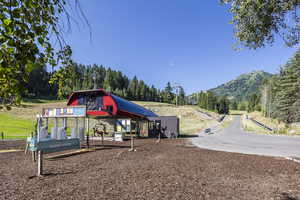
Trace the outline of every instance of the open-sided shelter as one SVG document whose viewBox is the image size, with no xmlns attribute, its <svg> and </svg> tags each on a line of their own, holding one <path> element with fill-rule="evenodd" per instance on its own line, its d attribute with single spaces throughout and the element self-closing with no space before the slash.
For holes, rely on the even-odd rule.
<svg viewBox="0 0 300 200">
<path fill-rule="evenodd" d="M 144 134 L 148 135 L 148 137 L 157 137 L 161 132 L 163 137 L 177 137 L 179 134 L 179 119 L 175 116 L 159 116 L 147 109 L 141 106 L 105 91 L 102 89 L 95 89 L 89 90 L 74 91 L 70 96 L 67 103 L 68 106 L 86 106 L 86 113 L 87 117 L 99 119 L 114 119 L 116 123 L 116 131 L 118 132 L 119 125 L 122 132 L 134 132 L 139 136 L 141 132 Z"/>
</svg>

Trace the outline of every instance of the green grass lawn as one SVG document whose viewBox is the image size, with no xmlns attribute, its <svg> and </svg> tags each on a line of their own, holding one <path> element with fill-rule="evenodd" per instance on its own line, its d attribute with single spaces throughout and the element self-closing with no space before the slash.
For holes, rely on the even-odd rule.
<svg viewBox="0 0 300 200">
<path fill-rule="evenodd" d="M 29 136 L 31 132 L 34 132 L 34 126 L 35 122 L 30 120 L 23 119 L 13 116 L 9 114 L 4 113 L 0 113 L 0 133 L 3 132 L 4 134 L 4 138 L 7 139 L 17 139 L 25 138 Z"/>
</svg>

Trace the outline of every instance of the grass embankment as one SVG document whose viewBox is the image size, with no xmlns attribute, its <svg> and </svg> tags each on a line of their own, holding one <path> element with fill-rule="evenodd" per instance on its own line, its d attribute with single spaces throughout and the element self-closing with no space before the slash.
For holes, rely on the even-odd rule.
<svg viewBox="0 0 300 200">
<path fill-rule="evenodd" d="M 3 132 L 4 134 L 4 139 L 23 139 L 29 136 L 35 129 L 36 115 L 41 113 L 43 107 L 59 107 L 65 105 L 65 101 L 33 100 L 31 101 L 27 100 L 22 102 L 21 106 L 17 107 L 12 107 L 10 111 L 4 110 L 0 111 L 0 133 Z"/>
<path fill-rule="evenodd" d="M 188 105 L 182 106 L 176 106 L 172 104 L 161 103 L 151 102 L 145 102 L 137 101 L 139 102 L 134 102 L 152 111 L 161 116 L 175 116 L 179 117 L 180 121 L 180 134 L 196 134 L 200 132 L 202 130 L 216 123 L 216 119 L 218 119 L 219 115 L 213 112 L 208 111 L 201 109 L 197 106 Z M 209 114 L 212 118 L 202 113 L 204 112 Z"/>
<path fill-rule="evenodd" d="M 224 128 L 226 128 L 232 123 L 233 117 L 232 115 L 227 115 L 221 123 L 221 127 Z"/>
<path fill-rule="evenodd" d="M 27 100 L 19 107 L 14 107 L 9 111 L 0 111 L 0 133 L 3 131 L 6 139 L 25 138 L 32 132 L 36 129 L 34 126 L 36 122 L 36 115 L 41 113 L 43 107 L 61 107 L 66 105 L 65 101 L 60 101 L 38 100 L 31 101 Z M 162 116 L 178 116 L 180 119 L 180 134 L 195 134 L 208 127 L 215 123 L 219 115 L 215 113 L 203 110 L 202 111 L 212 116 L 211 118 L 205 114 L 201 113 L 199 107 L 195 106 L 179 106 L 177 107 L 171 104 L 152 102 L 148 102 L 136 101 L 135 103 L 145 107 Z M 49 121 L 49 132 L 53 122 Z M 72 120 L 68 123 L 71 127 Z"/>
<path fill-rule="evenodd" d="M 259 126 L 255 123 L 252 121 L 246 118 L 246 115 L 242 115 L 241 119 L 242 123 L 242 126 L 245 131 L 248 132 L 260 134 L 272 134 L 272 132 L 266 129 Z"/>
<path fill-rule="evenodd" d="M 269 131 L 259 126 L 255 123 L 250 120 L 246 120 L 246 115 L 244 115 L 242 120 L 243 126 L 246 131 L 252 132 L 260 134 L 275 134 L 294 135 L 300 135 L 300 124 L 296 123 L 288 125 L 276 119 L 274 119 L 268 118 L 263 116 L 262 113 L 255 111 L 257 112 L 247 113 L 248 117 L 253 119 L 259 122 L 264 124 L 269 127 L 273 129 L 273 131 Z"/>
<path fill-rule="evenodd" d="M 20 139 L 25 138 L 30 135 L 31 132 L 34 132 L 34 126 L 35 122 L 34 121 L 25 119 L 19 118 L 16 116 L 9 114 L 0 113 L 0 133 L 2 132 L 4 133 L 4 137 L 5 139 L 9 139 L 20 138 Z"/>
</svg>

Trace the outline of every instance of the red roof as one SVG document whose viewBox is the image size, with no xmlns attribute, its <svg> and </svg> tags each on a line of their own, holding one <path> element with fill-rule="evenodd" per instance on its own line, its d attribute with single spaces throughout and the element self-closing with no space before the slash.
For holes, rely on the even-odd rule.
<svg viewBox="0 0 300 200">
<path fill-rule="evenodd" d="M 73 105 L 71 106 L 78 105 L 87 105 L 87 115 L 92 117 L 101 118 L 106 118 L 110 117 L 119 118 L 135 118 L 144 119 L 148 117 L 157 117 L 157 115 L 151 111 L 141 106 L 110 93 L 105 91 L 102 89 L 96 89 L 92 90 L 88 90 L 74 91 L 70 96 L 67 104 L 68 106 Z"/>
</svg>

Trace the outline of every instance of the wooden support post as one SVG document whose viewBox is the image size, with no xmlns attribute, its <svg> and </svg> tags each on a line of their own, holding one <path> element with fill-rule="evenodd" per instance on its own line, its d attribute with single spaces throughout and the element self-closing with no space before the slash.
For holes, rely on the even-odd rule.
<svg viewBox="0 0 300 200">
<path fill-rule="evenodd" d="M 26 156 L 28 149 L 28 143 L 26 142 L 25 152 L 24 152 Z"/>
<path fill-rule="evenodd" d="M 134 147 L 134 139 L 132 130 L 130 131 L 131 135 L 131 147 L 129 151 L 136 151 Z"/>
<path fill-rule="evenodd" d="M 42 151 L 38 151 L 38 174 L 36 175 L 40 176 L 43 175 L 43 152 Z"/>
<path fill-rule="evenodd" d="M 32 151 L 32 158 L 33 162 L 36 162 L 36 151 Z"/>
<path fill-rule="evenodd" d="M 159 131 L 157 143 L 160 143 L 161 141 L 161 131 Z"/>
<path fill-rule="evenodd" d="M 140 121 L 137 120 L 136 123 L 136 128 L 135 135 L 138 139 L 140 132 Z"/>
</svg>

